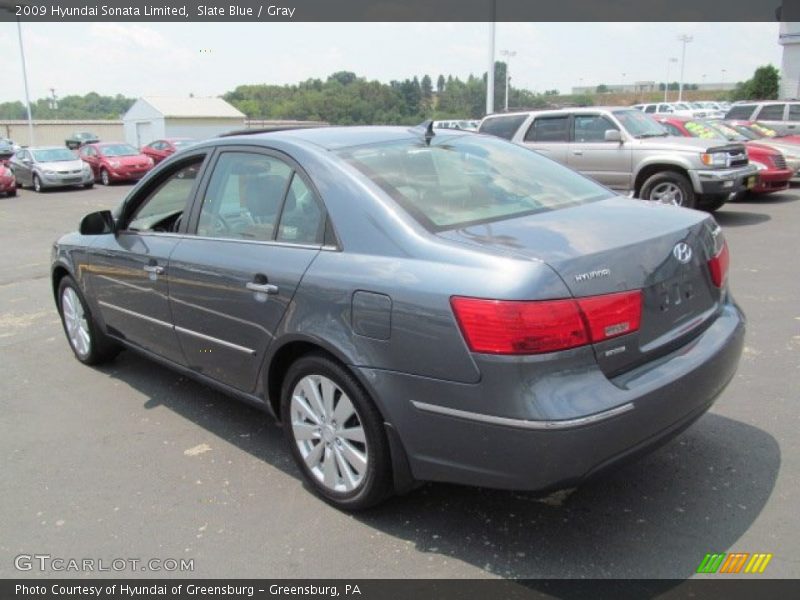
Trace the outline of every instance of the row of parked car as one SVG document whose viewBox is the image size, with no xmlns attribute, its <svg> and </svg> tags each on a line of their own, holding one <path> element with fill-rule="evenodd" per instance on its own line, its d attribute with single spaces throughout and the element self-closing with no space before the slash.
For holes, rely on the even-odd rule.
<svg viewBox="0 0 800 600">
<path fill-rule="evenodd" d="M 791 128 L 776 129 L 760 121 L 696 117 L 692 115 L 650 114 L 636 107 L 585 107 L 498 114 L 485 117 L 479 127 L 479 132 L 498 136 L 537 151 L 590 177 L 617 191 L 639 198 L 713 211 L 721 207 L 732 195 L 770 193 L 786 189 L 791 180 L 797 180 L 800 167 L 800 136 L 791 135 Z M 752 103 L 747 114 L 752 117 L 773 103 Z M 725 117 L 742 105 L 733 105 Z"/>
<path fill-rule="evenodd" d="M 121 142 L 101 142 L 93 134 L 82 132 L 74 135 L 66 141 L 67 147 L 50 146 L 18 148 L 10 153 L 0 154 L 0 193 L 13 196 L 18 188 L 29 186 L 38 192 L 51 188 L 75 186 L 90 188 L 98 181 L 104 185 L 122 181 L 137 181 L 158 163 L 181 149 L 192 145 L 196 141 L 186 138 L 175 138 L 156 140 L 138 150 L 129 144 Z"/>
</svg>

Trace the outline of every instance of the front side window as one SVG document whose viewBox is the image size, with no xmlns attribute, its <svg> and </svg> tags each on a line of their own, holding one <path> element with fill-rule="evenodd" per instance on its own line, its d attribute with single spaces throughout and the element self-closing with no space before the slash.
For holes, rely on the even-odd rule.
<svg viewBox="0 0 800 600">
<path fill-rule="evenodd" d="M 127 228 L 132 231 L 175 231 L 189 200 L 204 157 L 197 157 L 188 164 L 184 164 L 159 184 L 135 210 L 128 224 Z"/>
<path fill-rule="evenodd" d="M 785 104 L 773 104 L 769 105 L 764 105 L 759 112 L 757 118 L 760 120 L 782 121 L 785 107 Z"/>
<path fill-rule="evenodd" d="M 338 155 L 382 189 L 413 217 L 429 230 L 437 231 L 564 208 L 611 197 L 609 190 L 557 163 L 525 148 L 483 135 L 433 140 L 429 146 L 424 141 L 410 140 L 365 146 L 341 150 Z"/>
<path fill-rule="evenodd" d="M 619 130 L 617 126 L 605 117 L 600 115 L 576 115 L 574 118 L 574 139 L 578 142 L 587 142 L 592 143 L 601 142 L 605 142 L 605 131 L 610 130 Z"/>
<path fill-rule="evenodd" d="M 569 117 L 567 115 L 554 117 L 540 117 L 536 118 L 527 132 L 526 131 L 525 141 L 542 142 L 565 142 L 569 141 Z"/>
<path fill-rule="evenodd" d="M 274 239 L 275 228 L 293 171 L 285 162 L 267 155 L 244 152 L 226 152 L 221 155 L 215 166 L 202 206 L 197 230 L 198 236 L 265 241 Z"/>
<path fill-rule="evenodd" d="M 645 111 L 643 112 L 650 113 L 655 113 L 656 106 L 654 105 L 648 105 L 645 109 Z"/>
</svg>

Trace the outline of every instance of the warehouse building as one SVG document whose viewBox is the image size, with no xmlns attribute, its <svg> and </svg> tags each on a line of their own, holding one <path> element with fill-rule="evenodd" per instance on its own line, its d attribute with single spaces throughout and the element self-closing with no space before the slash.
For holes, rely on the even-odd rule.
<svg viewBox="0 0 800 600">
<path fill-rule="evenodd" d="M 800 98 L 800 22 L 781 22 L 780 27 L 779 42 L 783 47 L 781 70 L 780 91 L 780 99 Z"/>
<path fill-rule="evenodd" d="M 137 148 L 161 138 L 184 137 L 202 140 L 233 130 L 245 128 L 245 115 L 221 98 L 171 97 L 142 97 L 136 101 L 123 117 L 124 135 L 127 142 Z"/>
</svg>

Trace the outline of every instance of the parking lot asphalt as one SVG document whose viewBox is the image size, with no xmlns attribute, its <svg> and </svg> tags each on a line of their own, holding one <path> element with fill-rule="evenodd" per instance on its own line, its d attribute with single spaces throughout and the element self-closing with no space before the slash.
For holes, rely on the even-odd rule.
<svg viewBox="0 0 800 600">
<path fill-rule="evenodd" d="M 284 444 L 281 430 L 266 415 L 126 351 L 105 368 L 86 368 L 72 357 L 55 310 L 49 277 L 50 245 L 62 232 L 75 228 L 83 213 L 116 205 L 130 186 L 41 193 L 23 190 L 17 198 L 0 198 L 0 398 L 0 507 L 0 577 L 108 576 L 279 577 L 514 577 L 533 578 L 558 577 L 689 578 L 707 552 L 767 552 L 775 555 L 762 577 L 797 577 L 800 572 L 800 449 L 798 392 L 800 388 L 800 188 L 757 201 L 727 204 L 716 214 L 732 249 L 732 291 L 749 318 L 745 352 L 735 379 L 706 416 L 662 449 L 574 491 L 541 499 L 533 495 L 430 484 L 368 512 L 351 515 L 333 509 L 306 490 Z M 94 573 L 16 571 L 13 558 L 20 554 L 43 554 L 65 558 L 194 559 L 193 573 L 144 572 Z"/>
</svg>

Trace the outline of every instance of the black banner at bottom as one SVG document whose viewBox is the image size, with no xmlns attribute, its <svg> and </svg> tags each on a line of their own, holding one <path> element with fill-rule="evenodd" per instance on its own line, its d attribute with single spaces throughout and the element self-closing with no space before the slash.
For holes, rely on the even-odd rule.
<svg viewBox="0 0 800 600">
<path fill-rule="evenodd" d="M 0 599 L 37 599 L 70 600 L 88 598 L 99 600 L 133 600 L 154 599 L 189 600 L 302 599 L 343 598 L 362 600 L 400 600 L 429 598 L 439 600 L 473 599 L 488 600 L 531 600 L 548 598 L 571 599 L 609 599 L 620 600 L 650 598 L 680 599 L 687 598 L 724 598 L 728 600 L 749 600 L 757 596 L 761 600 L 772 598 L 800 598 L 800 580 L 785 580 L 726 577 L 687 580 L 652 580 L 640 579 L 618 580 L 506 580 L 364 579 L 342 580 L 214 579 L 207 580 L 169 579 L 148 580 L 122 579 L 0 580 Z"/>
</svg>

